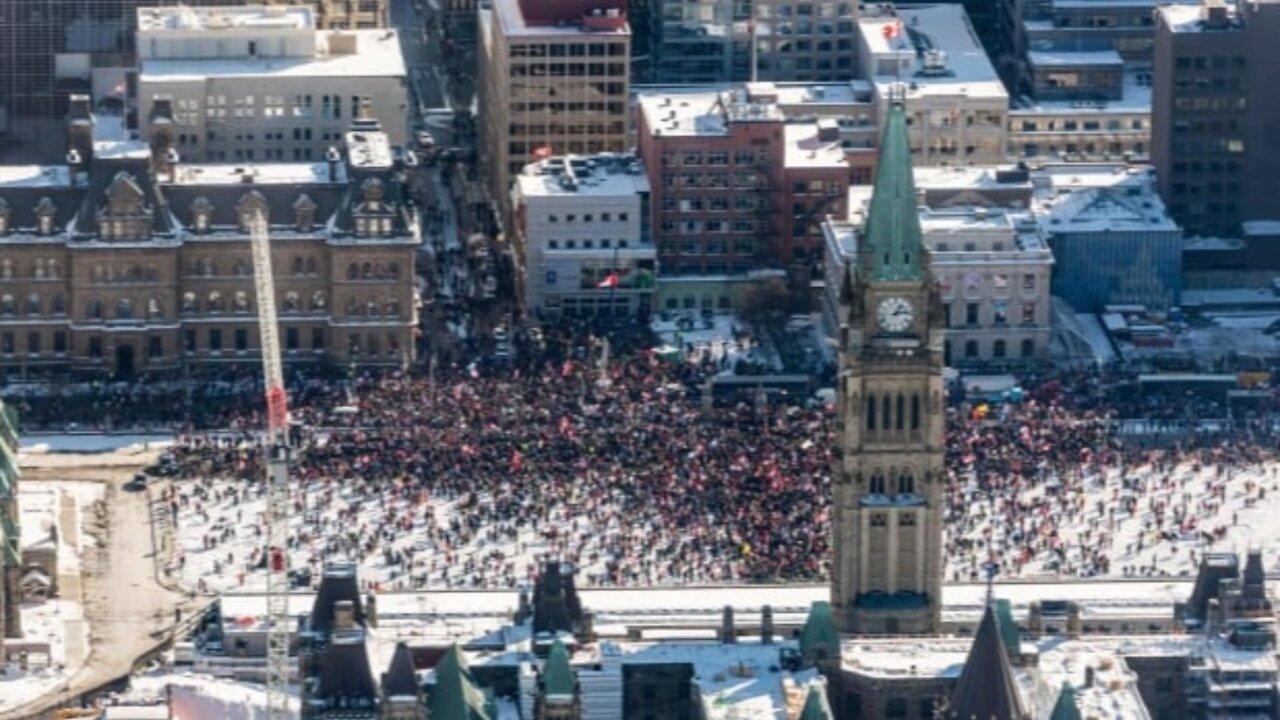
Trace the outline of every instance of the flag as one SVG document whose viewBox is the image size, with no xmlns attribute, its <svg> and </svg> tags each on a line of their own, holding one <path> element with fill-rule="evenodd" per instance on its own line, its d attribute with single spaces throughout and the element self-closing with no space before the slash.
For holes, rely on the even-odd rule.
<svg viewBox="0 0 1280 720">
<path fill-rule="evenodd" d="M 125 81 L 122 81 L 113 87 L 113 95 L 118 96 L 122 96 L 126 93 L 127 85 Z"/>
<path fill-rule="evenodd" d="M 597 284 L 597 288 L 616 288 L 619 284 L 619 274 L 616 272 L 612 272 L 599 282 Z"/>
<path fill-rule="evenodd" d="M 535 160 L 539 160 L 549 158 L 552 156 L 552 148 L 548 144 L 537 148 L 532 151 L 532 156 Z"/>
<path fill-rule="evenodd" d="M 894 23 L 883 26 L 882 33 L 886 40 L 901 36 L 903 29 L 902 21 L 898 18 Z"/>
</svg>

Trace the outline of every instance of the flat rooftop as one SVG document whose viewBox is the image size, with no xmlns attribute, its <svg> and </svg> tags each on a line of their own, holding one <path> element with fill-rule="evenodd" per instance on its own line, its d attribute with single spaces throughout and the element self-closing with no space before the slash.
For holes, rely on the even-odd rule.
<svg viewBox="0 0 1280 720">
<path fill-rule="evenodd" d="M 307 29 L 316 27 L 314 8 L 308 5 L 236 6 L 190 7 L 180 5 L 173 7 L 142 7 L 137 10 L 137 26 L 140 32 L 191 31 L 216 31 L 236 28 L 253 29 Z"/>
<path fill-rule="evenodd" d="M 30 188 L 57 188 L 70 186 L 70 173 L 68 167 L 64 165 L 0 165 L 0 189 L 25 187 Z"/>
<path fill-rule="evenodd" d="M 785 167 L 789 169 L 814 168 L 847 168 L 848 165 L 840 139 L 824 140 L 819 139 L 819 129 L 817 123 L 794 123 L 785 125 Z"/>
<path fill-rule="evenodd" d="M 1100 66 L 1123 65 L 1123 60 L 1116 50 L 1089 51 L 1054 51 L 1031 51 L 1027 53 L 1030 64 L 1039 67 L 1076 66 Z"/>
<path fill-rule="evenodd" d="M 771 102 L 748 103 L 743 91 L 698 89 L 685 92 L 664 92 L 657 94 L 641 94 L 636 98 L 650 131 L 656 136 L 709 137 L 728 137 L 730 122 L 782 122 L 785 118 L 777 105 Z"/>
<path fill-rule="evenodd" d="M 283 79 L 306 77 L 402 77 L 407 74 L 403 53 L 395 30 L 368 30 L 340 31 L 345 35 L 354 35 L 355 52 L 330 52 L 329 32 L 316 32 L 316 54 L 311 57 L 264 57 L 185 59 L 145 59 L 140 61 L 140 82 L 201 82 L 210 77 L 245 77 Z"/>
<path fill-rule="evenodd" d="M 897 15 L 864 16 L 858 20 L 863 43 L 876 55 L 910 53 L 913 58 L 911 70 L 898 77 L 893 74 L 875 76 L 874 80 L 884 93 L 899 81 L 907 86 L 907 99 L 935 96 L 960 96 L 978 99 L 1007 99 L 1008 95 L 979 40 L 962 5 L 957 4 L 924 5 L 897 5 Z M 926 49 L 944 52 L 944 69 L 937 72 L 926 70 Z M 884 34 L 901 20 L 905 31 L 900 37 L 890 39 Z"/>
<path fill-rule="evenodd" d="M 1205 29 L 1203 25 L 1204 9 L 1198 2 L 1193 4 L 1178 4 L 1159 6 L 1156 10 L 1160 15 L 1165 24 L 1174 32 L 1199 32 Z M 1234 8 L 1227 6 L 1228 17 L 1235 17 Z"/>
<path fill-rule="evenodd" d="M 1152 106 L 1152 67 L 1140 65 L 1127 65 L 1122 76 L 1122 97 L 1117 100 L 1039 100 L 1019 98 L 1010 108 L 1010 119 L 1016 119 L 1020 116 L 1047 114 L 1081 116 L 1104 114 L 1150 114 Z M 1019 132 L 1015 124 L 1012 132 Z M 1064 52 L 1063 56 L 1075 54 Z M 1127 131 L 1131 128 L 1121 128 Z"/>
<path fill-rule="evenodd" d="M 586 35 L 607 36 L 630 35 L 630 28 L 623 15 L 624 22 L 617 24 L 605 24 L 595 27 L 573 24 L 556 24 L 537 22 L 527 22 L 520 0 L 492 0 L 492 11 L 503 32 L 508 36 L 525 36 L 534 37 L 541 36 L 556 37 Z M 583 3 L 584 10 L 590 10 L 589 6 Z"/>
<path fill-rule="evenodd" d="M 235 164 L 179 164 L 175 171 L 175 177 L 172 183 L 162 183 L 169 185 L 237 185 L 243 183 L 245 177 L 251 177 L 254 185 L 303 185 L 329 183 L 327 163 L 239 163 Z M 344 164 L 338 164 L 338 183 L 346 182 L 346 172 Z"/>
<path fill-rule="evenodd" d="M 523 173 L 514 178 L 523 197 L 631 197 L 637 194 L 649 191 L 649 183 L 639 159 L 632 156 L 574 156 L 570 161 L 575 163 L 576 184 L 572 188 L 562 182 L 564 162 L 569 158 L 551 158 L 525 166 Z"/>
</svg>

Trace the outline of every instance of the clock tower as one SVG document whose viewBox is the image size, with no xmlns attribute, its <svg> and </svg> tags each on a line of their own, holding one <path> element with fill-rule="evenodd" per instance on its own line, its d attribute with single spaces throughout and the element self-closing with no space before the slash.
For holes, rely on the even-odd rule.
<svg viewBox="0 0 1280 720">
<path fill-rule="evenodd" d="M 924 248 L 903 108 L 895 101 L 887 114 L 871 203 L 855 261 L 850 266 L 843 286 L 838 403 L 840 418 L 832 513 L 833 521 L 832 604 L 840 631 L 852 634 L 932 634 L 940 631 L 940 602 L 944 465 L 943 324 L 941 303 Z"/>
</svg>

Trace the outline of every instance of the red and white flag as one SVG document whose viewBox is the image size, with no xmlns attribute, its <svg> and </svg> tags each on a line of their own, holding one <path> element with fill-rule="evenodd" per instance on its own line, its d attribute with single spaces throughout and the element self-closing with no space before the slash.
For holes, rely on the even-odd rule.
<svg viewBox="0 0 1280 720">
<path fill-rule="evenodd" d="M 897 19 L 894 23 L 885 25 L 882 29 L 882 33 L 886 39 L 890 39 L 901 36 L 903 32 L 903 25 L 900 19 Z"/>
<path fill-rule="evenodd" d="M 617 272 L 613 272 L 597 283 L 597 288 L 616 288 L 619 284 L 619 276 Z"/>
</svg>

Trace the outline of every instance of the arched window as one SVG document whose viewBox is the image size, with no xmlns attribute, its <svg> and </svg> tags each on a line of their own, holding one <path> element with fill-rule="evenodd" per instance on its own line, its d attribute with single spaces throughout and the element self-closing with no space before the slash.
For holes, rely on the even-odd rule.
<svg viewBox="0 0 1280 720">
<path fill-rule="evenodd" d="M 373 278 L 373 266 L 371 262 L 364 262 L 361 268 L 361 279 L 369 280 Z"/>
<path fill-rule="evenodd" d="M 884 495 L 886 491 L 886 480 L 884 474 L 877 472 L 871 476 L 869 487 L 869 494 L 876 495 Z"/>
<path fill-rule="evenodd" d="M 301 256 L 297 256 L 293 259 L 292 266 L 292 271 L 293 275 L 303 275 L 305 272 L 305 261 Z"/>
<path fill-rule="evenodd" d="M 371 317 L 375 317 L 379 315 L 381 310 L 380 305 L 377 299 L 371 297 L 366 300 L 365 307 L 365 314 Z"/>
<path fill-rule="evenodd" d="M 1003 339 L 996 339 L 993 344 L 993 357 L 998 358 L 1006 358 L 1006 341 Z"/>
<path fill-rule="evenodd" d="M 869 394 L 867 397 L 867 407 L 866 411 L 867 419 L 867 430 L 872 431 L 876 430 L 876 413 L 877 411 L 876 398 L 874 394 Z"/>
<path fill-rule="evenodd" d="M 290 291 L 286 293 L 284 301 L 284 312 L 297 312 L 299 309 L 299 294 L 295 291 Z"/>
<path fill-rule="evenodd" d="M 887 393 L 882 400 L 882 419 L 881 417 L 882 427 L 887 431 L 892 427 L 891 414 L 891 398 Z"/>
<path fill-rule="evenodd" d="M 914 485 L 914 480 L 911 474 L 907 472 L 904 472 L 898 476 L 898 482 L 897 493 L 901 495 L 915 494 Z"/>
<path fill-rule="evenodd" d="M 0 261 L 0 279 L 9 280 L 13 278 L 13 262 L 10 258 L 5 258 Z"/>
<path fill-rule="evenodd" d="M 216 290 L 210 292 L 208 297 L 207 308 L 209 312 L 223 312 L 223 300 L 221 292 Z"/>
<path fill-rule="evenodd" d="M 56 258 L 52 258 L 47 261 L 46 268 L 46 274 L 49 279 L 58 279 L 61 275 L 60 266 L 59 262 Z"/>
<path fill-rule="evenodd" d="M 978 344 L 976 340 L 968 340 L 965 344 L 965 355 L 966 359 L 976 359 L 978 356 Z"/>
<path fill-rule="evenodd" d="M 7 315 L 13 315 L 17 311 L 15 297 L 9 294 L 6 294 L 0 297 L 0 314 Z"/>
<path fill-rule="evenodd" d="M 904 430 L 905 416 L 905 402 L 904 395 L 900 393 L 897 396 L 895 422 L 895 428 L 898 432 Z"/>
<path fill-rule="evenodd" d="M 152 297 L 148 299 L 146 311 L 148 319 L 161 319 L 163 316 L 162 309 L 158 298 Z"/>
<path fill-rule="evenodd" d="M 128 298 L 121 298 L 116 301 L 114 316 L 115 319 L 124 320 L 129 320 L 133 318 L 132 301 Z"/>
<path fill-rule="evenodd" d="M 42 312 L 41 303 L 41 297 L 36 293 L 32 293 L 28 295 L 26 302 L 26 313 L 29 315 L 38 315 Z"/>
<path fill-rule="evenodd" d="M 345 306 L 346 315 L 350 317 L 358 316 L 360 312 L 361 306 L 354 297 L 348 297 Z"/>
<path fill-rule="evenodd" d="M 944 343 L 944 365 L 950 366 L 952 362 L 952 346 L 950 340 L 946 340 Z"/>
<path fill-rule="evenodd" d="M 306 275 L 318 275 L 318 265 L 316 260 L 310 256 L 306 260 Z"/>
<path fill-rule="evenodd" d="M 387 276 L 391 279 L 399 279 L 400 273 L 400 269 L 399 264 L 395 262 L 390 262 L 387 267 Z"/>
<path fill-rule="evenodd" d="M 97 320 L 103 320 L 103 304 L 100 300 L 94 299 L 89 302 L 87 306 L 87 315 L 90 319 Z"/>
<path fill-rule="evenodd" d="M 1021 341 L 1021 357 L 1025 359 L 1031 359 L 1035 354 L 1035 345 L 1034 340 L 1028 338 Z"/>
<path fill-rule="evenodd" d="M 359 269 L 357 264 L 353 263 L 348 266 L 346 276 L 348 280 L 354 280 L 358 279 L 359 275 Z"/>
<path fill-rule="evenodd" d="M 45 266 L 45 262 L 43 258 L 37 258 L 34 263 L 32 276 L 35 280 L 44 279 L 46 275 Z"/>
<path fill-rule="evenodd" d="M 921 408 L 920 403 L 920 396 L 917 394 L 913 394 L 911 402 L 911 430 L 916 431 L 920 429 L 920 422 L 921 418 L 920 413 Z"/>
<path fill-rule="evenodd" d="M 234 296 L 234 310 L 238 313 L 248 313 L 250 308 L 246 291 L 237 291 Z"/>
<path fill-rule="evenodd" d="M 324 311 L 327 305 L 325 297 L 322 291 L 316 290 L 311 297 L 310 309 L 314 312 Z"/>
<path fill-rule="evenodd" d="M 196 293 L 188 291 L 183 294 L 181 308 L 182 312 L 187 313 L 198 312 Z"/>
<path fill-rule="evenodd" d="M 67 304 L 66 297 L 60 293 L 54 296 L 52 311 L 56 315 L 65 315 L 67 310 Z"/>
</svg>

